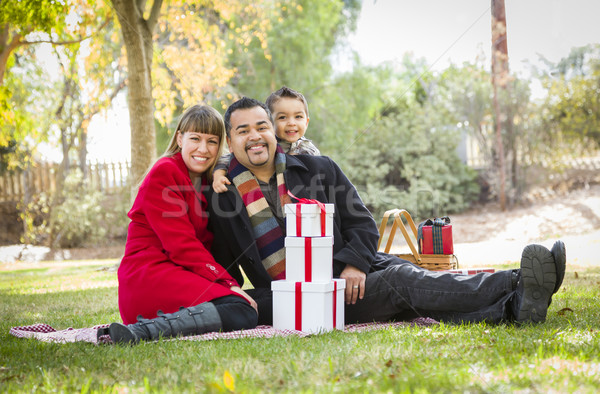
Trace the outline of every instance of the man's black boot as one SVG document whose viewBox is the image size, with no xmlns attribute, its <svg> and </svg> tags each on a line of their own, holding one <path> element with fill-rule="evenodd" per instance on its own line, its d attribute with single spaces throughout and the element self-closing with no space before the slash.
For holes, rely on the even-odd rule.
<svg viewBox="0 0 600 394">
<path fill-rule="evenodd" d="M 540 245 L 528 245 L 523 251 L 521 261 L 520 277 L 515 297 L 513 300 L 513 308 L 516 321 L 521 323 L 530 322 L 538 323 L 545 321 L 549 303 L 557 282 L 557 270 L 552 253 L 546 248 Z"/>
<path fill-rule="evenodd" d="M 558 240 L 554 244 L 551 250 L 556 268 L 556 274 L 557 278 L 553 294 L 557 292 L 562 284 L 565 275 L 566 267 L 566 249 L 565 245 L 562 241 Z"/>
</svg>

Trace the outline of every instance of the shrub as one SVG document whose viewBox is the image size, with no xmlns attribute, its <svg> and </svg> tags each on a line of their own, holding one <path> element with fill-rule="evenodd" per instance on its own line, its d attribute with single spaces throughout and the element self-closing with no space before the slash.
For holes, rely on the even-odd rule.
<svg viewBox="0 0 600 394">
<path fill-rule="evenodd" d="M 386 111 L 384 115 L 369 128 L 357 136 L 354 143 L 341 154 L 341 164 L 348 177 L 357 187 L 365 203 L 377 218 L 386 210 L 396 208 L 405 208 L 416 218 L 444 215 L 465 209 L 473 201 L 477 199 L 479 187 L 476 181 L 477 173 L 461 162 L 456 152 L 460 136 L 457 129 L 451 126 L 442 126 L 450 123 L 441 118 L 436 112 L 418 104 L 405 101 Z"/>
<path fill-rule="evenodd" d="M 50 202 L 51 200 L 47 193 L 43 192 L 33 197 L 31 202 L 24 206 L 20 202 L 17 207 L 20 212 L 20 217 L 23 224 L 23 233 L 20 239 L 21 243 L 38 245 L 47 243 L 50 235 L 50 229 L 48 225 L 48 221 L 50 216 L 51 206 Z"/>
<path fill-rule="evenodd" d="M 59 246 L 65 248 L 70 248 L 80 246 L 85 243 L 95 244 L 104 238 L 107 232 L 106 227 L 102 225 L 105 213 L 101 206 L 104 195 L 98 191 L 91 190 L 87 182 L 83 179 L 81 170 L 77 169 L 70 172 L 66 178 L 58 199 L 60 203 L 52 208 L 50 215 L 50 221 L 52 236 L 51 242 L 53 246 Z"/>
<path fill-rule="evenodd" d="M 84 180 L 80 169 L 69 172 L 60 191 L 53 196 L 43 193 L 35 196 L 32 202 L 22 209 L 21 218 L 24 223 L 25 232 L 20 242 L 34 244 L 44 244 L 52 247 L 71 248 L 89 245 L 97 245 L 106 244 L 110 238 L 125 238 L 128 219 L 126 213 L 129 206 L 128 187 L 123 188 L 122 192 L 115 195 L 106 196 L 102 192 L 92 189 L 87 180 Z"/>
</svg>

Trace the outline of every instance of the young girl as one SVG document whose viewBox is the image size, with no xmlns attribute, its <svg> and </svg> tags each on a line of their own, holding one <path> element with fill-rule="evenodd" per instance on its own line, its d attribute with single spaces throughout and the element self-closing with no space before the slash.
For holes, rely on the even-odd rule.
<svg viewBox="0 0 600 394">
<path fill-rule="evenodd" d="M 284 152 L 292 155 L 301 154 L 306 154 L 318 156 L 320 152 L 312 142 L 304 137 L 309 121 L 307 101 L 301 93 L 284 86 L 270 95 L 265 102 L 273 118 L 276 136 L 278 143 L 282 148 Z M 230 155 L 226 154 L 220 158 L 214 172 L 213 188 L 218 194 L 227 191 L 226 185 L 232 184 L 226 176 L 230 160 Z"/>
<path fill-rule="evenodd" d="M 228 331 L 253 328 L 257 325 L 256 304 L 209 252 L 214 235 L 207 230 L 207 203 L 204 196 L 197 189 L 197 185 L 207 185 L 209 177 L 222 150 L 225 131 L 221 115 L 212 107 L 195 105 L 184 112 L 166 152 L 150 169 L 140 185 L 136 199 L 128 215 L 131 220 L 128 231 L 125 254 L 118 270 L 119 290 L 119 311 L 125 324 L 112 323 L 107 331 L 114 342 L 136 343 L 140 340 L 181 335 L 194 335 L 212 331 Z"/>
</svg>

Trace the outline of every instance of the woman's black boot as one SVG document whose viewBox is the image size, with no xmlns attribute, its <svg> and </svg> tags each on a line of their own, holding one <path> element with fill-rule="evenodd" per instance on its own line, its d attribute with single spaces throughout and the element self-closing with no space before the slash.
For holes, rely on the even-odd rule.
<svg viewBox="0 0 600 394">
<path fill-rule="evenodd" d="M 196 335 L 214 331 L 219 331 L 222 326 L 221 318 L 214 304 L 210 302 L 206 302 L 195 306 L 181 309 L 175 313 L 165 314 L 159 311 L 158 316 L 152 319 L 144 319 L 138 316 L 138 322 L 134 324 L 126 325 L 119 323 L 112 323 L 108 329 L 109 335 L 114 343 L 124 343 L 133 344 L 137 343 L 141 340 L 155 340 L 161 337 L 166 338 L 170 337 Z"/>
</svg>

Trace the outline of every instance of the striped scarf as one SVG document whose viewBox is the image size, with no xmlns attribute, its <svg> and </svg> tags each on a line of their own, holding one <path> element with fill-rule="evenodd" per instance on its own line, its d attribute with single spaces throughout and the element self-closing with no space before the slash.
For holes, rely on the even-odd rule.
<svg viewBox="0 0 600 394">
<path fill-rule="evenodd" d="M 285 254 L 284 241 L 285 235 L 274 216 L 255 176 L 233 156 L 229 166 L 229 173 L 246 207 L 260 255 L 264 267 L 273 280 L 285 279 Z M 286 157 L 281 147 L 277 146 L 277 152 L 275 158 L 275 163 L 277 187 L 282 207 L 287 204 L 292 202 L 288 195 L 283 173 L 286 168 Z"/>
</svg>

